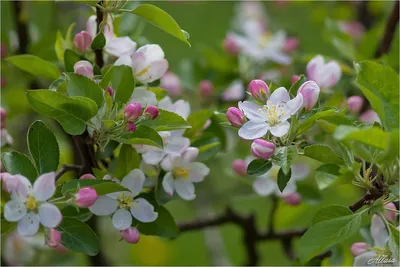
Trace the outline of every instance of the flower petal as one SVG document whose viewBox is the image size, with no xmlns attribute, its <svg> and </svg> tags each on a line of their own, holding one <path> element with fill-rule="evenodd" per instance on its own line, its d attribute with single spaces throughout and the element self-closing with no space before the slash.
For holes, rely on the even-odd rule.
<svg viewBox="0 0 400 267">
<path fill-rule="evenodd" d="M 291 174 L 292 172 L 291 179 L 292 179 L 296 181 L 299 181 L 304 179 L 307 178 L 310 173 L 310 169 L 308 165 L 307 164 L 299 163 L 297 164 L 293 164 L 291 167 Z"/>
<path fill-rule="evenodd" d="M 242 81 L 238 80 L 233 82 L 229 85 L 229 86 L 223 93 L 222 97 L 224 101 L 237 101 L 243 99 L 245 95 L 245 91 Z"/>
<path fill-rule="evenodd" d="M 268 132 L 269 126 L 264 122 L 258 122 L 248 121 L 239 129 L 238 133 L 241 138 L 249 140 L 253 140 L 259 138 L 263 136 Z"/>
<path fill-rule="evenodd" d="M 198 162 L 194 162 L 190 164 L 190 166 L 189 179 L 193 182 L 200 182 L 204 180 L 204 177 L 208 175 L 210 171 L 210 170 L 205 164 Z"/>
<path fill-rule="evenodd" d="M 129 174 L 124 177 L 121 183 L 121 185 L 127 188 L 131 191 L 132 195 L 135 196 L 140 193 L 143 189 L 143 185 L 145 180 L 145 176 L 143 172 L 139 169 L 135 169 L 128 173 Z"/>
<path fill-rule="evenodd" d="M 188 147 L 184 153 L 182 155 L 182 161 L 186 163 L 189 163 L 195 160 L 197 157 L 199 153 L 199 149 L 195 147 Z"/>
<path fill-rule="evenodd" d="M 26 207 L 22 201 L 18 200 L 11 200 L 6 203 L 4 207 L 4 217 L 7 221 L 14 222 L 18 221 L 25 216 L 27 212 Z"/>
<path fill-rule="evenodd" d="M 171 196 L 173 195 L 174 191 L 174 181 L 173 176 L 171 172 L 167 172 L 164 177 L 162 183 L 163 189 L 164 187 L 165 192 Z"/>
<path fill-rule="evenodd" d="M 182 199 L 188 200 L 192 200 L 196 197 L 195 192 L 194 184 L 188 179 L 189 180 L 180 179 L 176 179 L 174 182 L 174 186 L 177 193 Z"/>
<path fill-rule="evenodd" d="M 279 105 L 283 102 L 287 102 L 291 99 L 290 98 L 288 91 L 283 87 L 279 87 L 272 93 L 267 102 L 268 107 L 270 104 L 275 105 Z"/>
<path fill-rule="evenodd" d="M 96 201 L 89 209 L 92 213 L 96 215 L 101 216 L 109 215 L 115 212 L 117 208 L 118 204 L 119 203 L 115 200 L 107 196 L 99 196 L 99 197 Z"/>
<path fill-rule="evenodd" d="M 276 190 L 277 186 L 275 181 L 266 177 L 262 176 L 258 177 L 257 177 L 255 181 L 253 183 L 253 188 L 256 193 L 261 196 L 267 196 L 272 194 Z"/>
<path fill-rule="evenodd" d="M 45 201 L 47 200 L 54 195 L 56 189 L 55 182 L 55 173 L 53 172 L 49 172 L 51 173 L 42 174 L 35 182 L 33 186 L 33 195 L 37 201 Z"/>
<path fill-rule="evenodd" d="M 164 151 L 168 154 L 175 154 L 179 155 L 188 148 L 190 144 L 190 140 L 187 138 L 180 136 L 171 136 L 166 139 L 166 144 L 164 148 Z"/>
<path fill-rule="evenodd" d="M 262 106 L 246 101 L 243 102 L 239 102 L 238 105 L 239 109 L 243 111 L 243 112 L 249 120 L 257 122 L 263 122 L 267 119 L 258 111 L 263 108 Z"/>
<path fill-rule="evenodd" d="M 40 221 L 42 225 L 48 228 L 53 228 L 57 227 L 60 223 L 62 219 L 62 215 L 59 209 L 54 205 L 50 203 L 44 203 L 39 206 L 38 210 L 39 218 L 40 216 Z"/>
<path fill-rule="evenodd" d="M 106 52 L 114 56 L 119 57 L 128 55 L 129 56 L 133 54 L 135 52 L 136 48 L 136 42 L 132 41 L 130 37 L 126 36 L 122 37 L 119 37 L 111 38 L 107 43 L 105 47 Z"/>
<path fill-rule="evenodd" d="M 270 128 L 271 134 L 277 137 L 281 137 L 287 134 L 290 128 L 290 123 L 286 121 L 285 121 L 280 124 L 272 127 Z"/>
<path fill-rule="evenodd" d="M 155 212 L 154 213 L 154 208 L 152 204 L 150 204 L 147 200 L 142 198 L 137 198 L 139 199 L 135 199 L 134 204 L 132 205 L 130 210 L 133 216 L 138 220 L 142 222 L 151 222 L 157 219 L 159 213 Z"/>
<path fill-rule="evenodd" d="M 157 104 L 157 100 L 155 95 L 153 92 L 143 89 L 139 88 L 135 88 L 135 89 L 132 95 L 131 96 L 131 101 L 135 101 L 140 103 L 143 106 L 155 105 Z"/>
<path fill-rule="evenodd" d="M 159 79 L 167 72 L 168 68 L 168 61 L 164 59 L 160 60 L 159 60 L 151 62 L 150 65 L 146 68 L 138 72 L 135 72 L 135 78 L 139 81 L 143 83 L 149 83 Z"/>
<path fill-rule="evenodd" d="M 306 69 L 308 78 L 311 80 L 317 81 L 315 80 L 318 79 L 317 75 L 318 69 L 322 68 L 325 62 L 323 57 L 320 55 L 318 55 L 308 62 Z"/>
<path fill-rule="evenodd" d="M 288 117 L 286 118 L 289 118 L 289 115 L 293 115 L 299 111 L 303 106 L 303 96 L 302 94 L 298 94 L 296 97 L 286 103 L 285 110 L 287 114 Z"/>
<path fill-rule="evenodd" d="M 161 162 L 165 155 L 164 151 L 161 149 L 156 147 L 152 147 L 151 149 L 142 154 L 143 161 L 148 164 L 153 165 L 155 165 Z"/>
<path fill-rule="evenodd" d="M 29 180 L 25 177 L 21 175 L 15 175 L 14 178 L 18 179 L 18 183 L 11 197 L 14 199 L 15 198 L 26 198 L 29 193 L 31 192 L 32 188 L 32 186 Z"/>
<path fill-rule="evenodd" d="M 373 250 L 360 254 L 359 256 L 355 257 L 354 261 L 353 266 L 377 266 L 377 264 L 373 264 L 373 259 L 377 257 L 377 255 L 375 251 Z"/>
<path fill-rule="evenodd" d="M 127 55 L 124 55 L 120 57 L 114 62 L 114 66 L 119 66 L 124 65 L 130 67 L 132 66 L 132 60 L 131 56 Z"/>
<path fill-rule="evenodd" d="M 373 215 L 370 228 L 371 236 L 374 241 L 375 245 L 375 247 L 381 248 L 385 248 L 386 244 L 387 243 L 389 239 L 389 235 L 384 222 L 380 216 L 375 214 L 376 215 Z"/>
<path fill-rule="evenodd" d="M 39 216 L 33 212 L 31 212 L 27 214 L 19 221 L 17 228 L 20 235 L 25 236 L 32 236 L 36 234 L 38 232 L 39 228 Z"/>
<path fill-rule="evenodd" d="M 124 230 L 130 227 L 132 223 L 132 216 L 130 212 L 125 209 L 118 209 L 114 214 L 112 218 L 112 222 L 114 227 L 118 230 Z"/>
<path fill-rule="evenodd" d="M 329 88 L 335 85 L 339 80 L 341 76 L 341 69 L 339 64 L 335 61 L 330 61 L 319 70 L 318 71 L 318 80 L 317 84 L 324 88 Z"/>
<path fill-rule="evenodd" d="M 190 113 L 191 108 L 189 103 L 186 101 L 181 99 L 177 101 L 173 104 L 173 112 L 176 113 L 182 117 L 186 120 Z"/>
</svg>

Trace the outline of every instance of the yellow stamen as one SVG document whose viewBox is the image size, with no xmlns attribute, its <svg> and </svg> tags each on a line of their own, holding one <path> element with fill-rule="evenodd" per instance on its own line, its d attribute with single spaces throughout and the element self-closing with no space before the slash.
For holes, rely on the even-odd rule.
<svg viewBox="0 0 400 267">
<path fill-rule="evenodd" d="M 149 69 L 149 67 L 147 67 L 143 69 L 138 73 L 137 72 L 136 76 L 141 76 L 147 73 L 148 73 Z"/>
<path fill-rule="evenodd" d="M 187 169 L 178 167 L 179 168 L 174 168 L 173 171 L 173 176 L 176 178 L 182 178 L 187 179 L 189 176 L 189 171 L 191 170 Z"/>
<path fill-rule="evenodd" d="M 32 210 L 36 209 L 37 205 L 37 203 L 33 196 L 31 195 L 29 195 L 25 203 L 25 205 L 28 209 Z"/>
<path fill-rule="evenodd" d="M 128 208 L 132 206 L 133 201 L 133 197 L 131 195 L 127 195 L 127 194 L 122 193 L 117 196 L 117 200 L 119 203 L 119 208 L 124 208 L 128 207 Z"/>
</svg>

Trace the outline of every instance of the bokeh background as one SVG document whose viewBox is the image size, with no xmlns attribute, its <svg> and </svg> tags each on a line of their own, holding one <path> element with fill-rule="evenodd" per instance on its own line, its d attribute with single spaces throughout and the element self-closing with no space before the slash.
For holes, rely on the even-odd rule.
<svg viewBox="0 0 400 267">
<path fill-rule="evenodd" d="M 241 232 L 236 225 L 226 225 L 204 231 L 186 232 L 175 240 L 170 240 L 142 235 L 139 244 L 131 245 L 119 241 L 120 236 L 111 226 L 111 222 L 104 218 L 100 235 L 103 252 L 110 264 L 119 265 L 240 265 L 246 261 L 246 253 L 243 247 Z M 204 58 L 204 47 L 219 47 L 228 30 L 231 26 L 236 6 L 236 1 L 157 1 L 152 3 L 163 9 L 174 17 L 181 27 L 190 33 L 191 48 L 156 28 L 133 17 L 118 19 L 120 35 L 129 35 L 135 38 L 140 35 L 139 43 L 157 43 L 164 49 L 171 70 L 181 75 L 187 74 L 190 61 L 201 62 Z M 196 201 L 186 202 L 180 200 L 169 202 L 167 207 L 178 223 L 199 217 L 222 213 L 227 205 L 244 214 L 256 213 L 258 227 L 266 230 L 271 199 L 258 197 L 252 190 L 250 180 L 240 180 L 231 170 L 232 159 L 243 158 L 248 152 L 249 144 L 232 137 L 237 134 L 233 131 L 228 133 L 228 146 L 226 150 L 207 162 L 211 168 L 211 174 L 196 188 L 197 196 Z M 24 2 L 21 17 L 15 18 L 11 1 L 1 1 L 1 42 L 7 46 L 7 56 L 17 53 L 15 26 L 16 19 L 22 20 L 28 25 L 30 42 L 28 53 L 36 55 L 46 60 L 57 62 L 54 45 L 58 29 L 64 36 L 71 23 L 76 23 L 74 33 L 83 29 L 87 19 L 94 11 L 90 8 L 80 4 L 68 2 L 34 1 Z M 285 30 L 288 34 L 299 38 L 301 52 L 305 54 L 321 54 L 335 58 L 338 54 L 326 33 L 324 21 L 328 18 L 336 20 L 356 20 L 360 12 L 353 2 L 325 1 L 265 1 L 264 3 L 268 16 L 268 27 Z M 7 128 L 14 139 L 14 150 L 27 152 L 25 137 L 29 125 L 36 119 L 43 119 L 57 134 L 57 138 L 61 146 L 61 159 L 60 164 L 73 162 L 71 143 L 57 123 L 47 118 L 42 118 L 31 110 L 26 99 L 25 92 L 31 85 L 34 77 L 20 71 L 8 64 L 2 58 L 1 67 L 1 106 L 8 110 Z M 279 202 L 275 223 L 278 230 L 306 227 L 309 223 L 314 212 L 322 206 L 333 203 L 346 205 L 358 199 L 361 193 L 348 184 L 328 188 L 322 192 L 317 190 L 311 173 L 309 179 L 300 185 L 299 189 L 303 193 L 303 201 L 301 205 L 294 207 Z M 45 250 L 35 257 L 35 264 L 58 265 L 86 265 L 87 256 L 70 253 L 57 253 L 53 250 Z M 260 242 L 261 265 L 290 265 L 284 254 L 279 241 Z M 383 24 L 392 5 L 387 1 L 370 1 L 366 7 L 373 16 L 375 25 Z M 332 261 L 325 260 L 324 265 L 352 265 L 352 258 L 349 249 L 349 244 L 362 238 L 360 234 L 335 249 L 344 252 L 344 257 L 336 258 Z M 36 84 L 42 88 L 48 88 L 50 81 L 40 80 Z M 392 46 L 398 57 L 398 33 Z M 383 27 L 376 30 L 376 37 L 382 35 Z M 196 98 L 188 99 L 196 107 Z M 317 162 L 307 161 L 312 166 L 317 166 Z M 371 38 L 371 42 L 376 42 L 380 38 Z M 194 86 L 186 90 L 197 90 Z"/>
</svg>

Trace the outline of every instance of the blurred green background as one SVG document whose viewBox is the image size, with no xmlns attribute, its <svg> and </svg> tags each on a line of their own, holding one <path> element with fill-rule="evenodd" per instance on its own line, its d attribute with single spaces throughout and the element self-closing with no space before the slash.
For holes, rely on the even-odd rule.
<svg viewBox="0 0 400 267">
<path fill-rule="evenodd" d="M 241 232 L 235 225 L 227 225 L 211 230 L 185 233 L 175 240 L 169 240 L 141 235 L 141 241 L 136 245 L 129 245 L 120 241 L 119 233 L 112 228 L 110 220 L 102 220 L 102 230 L 100 234 L 103 252 L 113 265 L 240 265 L 246 261 L 246 253 L 243 247 Z M 231 24 L 235 10 L 235 1 L 157 1 L 152 3 L 163 9 L 175 18 L 179 25 L 190 34 L 191 48 L 156 28 L 146 24 L 143 29 L 140 21 L 127 17 L 120 25 L 121 32 L 133 35 L 141 32 L 148 42 L 161 45 L 173 71 L 180 72 L 182 68 L 181 62 L 185 59 L 202 60 L 201 49 L 206 46 L 220 46 L 223 39 Z M 248 152 L 249 144 L 237 140 L 233 131 L 227 133 L 231 144 L 227 150 L 208 162 L 212 171 L 205 181 L 196 187 L 197 199 L 191 202 L 175 201 L 168 203 L 167 207 L 179 222 L 223 212 L 227 204 L 244 214 L 256 213 L 259 229 L 266 229 L 272 200 L 256 196 L 251 187 L 251 180 L 247 180 L 249 184 L 241 182 L 231 171 L 231 161 L 236 158 L 244 158 Z M 321 54 L 337 58 L 338 53 L 325 34 L 324 22 L 326 18 L 338 20 L 353 20 L 357 18 L 357 10 L 351 2 L 321 1 L 296 1 L 282 5 L 270 1 L 264 3 L 268 16 L 268 25 L 273 29 L 282 29 L 299 38 L 302 54 Z M 74 33 L 83 30 L 87 17 L 95 13 L 90 8 L 76 3 L 41 1 L 23 2 L 23 11 L 21 19 L 28 23 L 31 41 L 29 52 L 50 61 L 57 62 L 54 46 L 57 29 L 65 34 L 70 24 L 76 22 Z M 62 150 L 61 163 L 72 163 L 72 153 L 69 140 L 56 122 L 39 116 L 31 111 L 26 100 L 25 93 L 33 77 L 19 71 L 2 60 L 1 73 L 7 84 L 1 90 L 1 104 L 8 112 L 7 128 L 15 140 L 15 150 L 26 152 L 26 142 L 24 136 L 30 124 L 36 119 L 43 119 L 56 132 Z M 357 191 L 349 184 L 333 187 L 321 192 L 311 190 L 315 185 L 311 175 L 303 187 L 306 193 L 300 206 L 291 207 L 279 202 L 275 224 L 279 230 L 309 226 L 312 215 L 321 206 L 334 203 L 346 205 L 358 199 L 361 193 Z M 15 21 L 11 2 L 1 1 L 1 39 L 8 47 L 8 56 L 13 54 L 13 43 L 15 39 Z M 280 242 L 260 242 L 261 265 L 291 265 L 284 255 Z M 44 258 L 51 261 L 46 264 L 62 264 L 66 265 L 87 264 L 85 255 L 59 255 L 51 252 Z M 393 3 L 385 1 L 373 1 L 368 4 L 369 11 L 375 16 L 375 24 L 383 23 Z M 343 250 L 345 257 L 335 262 L 324 261 L 325 265 L 352 264 L 352 259 L 348 245 L 357 240 L 361 241 L 361 236 L 356 236 L 337 249 Z M 50 81 L 40 80 L 39 85 L 45 89 L 49 86 Z M 318 162 L 307 162 L 313 166 L 317 166 Z M 382 29 L 375 34 L 381 37 Z M 188 99 L 195 104 L 196 99 Z"/>
</svg>

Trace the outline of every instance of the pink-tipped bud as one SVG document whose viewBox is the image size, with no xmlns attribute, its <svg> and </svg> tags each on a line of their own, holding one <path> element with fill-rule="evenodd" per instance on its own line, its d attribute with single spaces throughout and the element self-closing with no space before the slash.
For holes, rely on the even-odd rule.
<svg viewBox="0 0 400 267">
<path fill-rule="evenodd" d="M 125 107 L 124 112 L 125 116 L 128 121 L 133 121 L 137 119 L 141 116 L 142 112 L 142 105 L 138 102 L 132 102 Z"/>
<path fill-rule="evenodd" d="M 131 227 L 127 229 L 122 231 L 122 236 L 125 241 L 129 243 L 134 244 L 138 243 L 140 238 L 140 233 L 137 228 L 133 227 Z"/>
<path fill-rule="evenodd" d="M 289 37 L 291 38 L 286 39 L 284 46 L 283 45 L 283 50 L 288 53 L 294 52 L 298 47 L 299 45 L 299 41 L 298 39 L 294 37 Z"/>
<path fill-rule="evenodd" d="M 46 242 L 46 245 L 52 248 L 57 248 L 61 243 L 61 232 L 51 227 L 46 237 L 45 244 Z"/>
<path fill-rule="evenodd" d="M 114 89 L 110 87 L 107 87 L 106 91 L 109 95 L 109 96 L 113 97 L 114 95 Z"/>
<path fill-rule="evenodd" d="M 356 114 L 360 112 L 364 103 L 364 99 L 362 97 L 358 96 L 350 96 L 347 101 L 347 105 L 348 109 L 351 113 Z"/>
<path fill-rule="evenodd" d="M 127 125 L 127 129 L 125 129 L 129 132 L 135 132 L 137 128 L 137 126 L 132 122 L 128 122 Z"/>
<path fill-rule="evenodd" d="M 232 168 L 235 173 L 241 176 L 246 176 L 247 174 L 247 169 L 248 165 L 246 161 L 245 160 L 237 159 L 232 162 Z"/>
<path fill-rule="evenodd" d="M 87 173 L 88 174 L 84 174 L 78 179 L 83 180 L 96 180 L 96 178 L 93 174 Z"/>
<path fill-rule="evenodd" d="M 200 82 L 199 87 L 199 91 L 201 96 L 205 98 L 207 98 L 211 96 L 213 92 L 214 88 L 214 87 L 211 81 L 207 80 L 204 80 Z"/>
<path fill-rule="evenodd" d="M 254 140 L 251 146 L 251 152 L 254 156 L 258 158 L 267 160 L 270 158 L 271 158 L 275 151 L 275 145 L 272 143 L 268 141 L 261 139 L 258 139 Z"/>
<path fill-rule="evenodd" d="M 144 114 L 148 119 L 152 120 L 158 117 L 159 113 L 159 109 L 155 106 L 149 106 L 145 109 Z"/>
<path fill-rule="evenodd" d="M 286 195 L 283 196 L 283 201 L 287 204 L 293 206 L 299 205 L 301 202 L 301 195 L 299 193 L 295 192 L 294 193 L 290 193 Z"/>
<path fill-rule="evenodd" d="M 397 213 L 394 211 L 392 210 L 397 210 L 397 209 L 394 203 L 391 202 L 387 204 L 386 203 L 385 208 L 389 209 L 391 210 L 386 210 L 384 214 L 385 217 L 388 221 L 393 222 L 397 219 L 396 218 Z"/>
<path fill-rule="evenodd" d="M 364 123 L 367 124 L 374 124 L 376 122 L 380 123 L 381 122 L 379 117 L 377 113 L 374 110 L 370 109 L 361 114 L 359 120 Z"/>
<path fill-rule="evenodd" d="M 78 61 L 74 66 L 74 73 L 84 76 L 88 77 L 89 79 L 93 79 L 94 75 L 93 68 L 92 64 L 88 61 L 82 60 L 83 61 Z"/>
<path fill-rule="evenodd" d="M 174 96 L 174 97 L 179 96 L 182 92 L 181 82 L 178 76 L 175 74 L 171 72 L 167 72 L 161 77 L 160 82 L 160 87 L 161 87 L 167 90 L 169 95 Z"/>
<path fill-rule="evenodd" d="M 235 56 L 239 53 L 240 49 L 240 48 L 236 40 L 232 35 L 228 35 L 223 41 L 223 47 L 227 53 L 233 56 Z"/>
<path fill-rule="evenodd" d="M 295 84 L 296 82 L 300 80 L 300 76 L 298 75 L 292 75 L 291 81 L 291 85 Z"/>
<path fill-rule="evenodd" d="M 354 257 L 359 256 L 359 255 L 364 253 L 365 252 L 370 248 L 369 244 L 362 242 L 355 242 L 357 243 L 353 243 L 350 250 L 351 250 L 351 252 Z"/>
<path fill-rule="evenodd" d="M 6 117 L 7 113 L 5 109 L 4 108 L 0 108 L 0 129 L 4 129 L 6 125 Z"/>
<path fill-rule="evenodd" d="M 244 115 L 238 108 L 234 107 L 229 107 L 226 113 L 227 118 L 232 125 L 232 126 L 239 127 L 243 125 L 244 123 Z"/>
<path fill-rule="evenodd" d="M 308 81 L 304 83 L 303 83 L 298 90 L 297 94 L 302 94 L 303 98 L 303 104 L 305 108 L 305 110 L 310 110 L 315 106 L 317 102 L 319 97 L 320 89 L 318 85 L 313 81 Z"/>
<path fill-rule="evenodd" d="M 5 58 L 7 55 L 7 45 L 5 43 L 1 43 L 0 48 L 0 54 L 1 58 Z"/>
<path fill-rule="evenodd" d="M 92 40 L 91 34 L 85 31 L 81 31 L 81 32 L 76 34 L 73 40 L 73 43 L 80 53 L 82 53 L 89 50 L 91 46 Z"/>
<path fill-rule="evenodd" d="M 95 203 L 98 198 L 98 196 L 96 190 L 91 187 L 84 187 L 79 190 L 75 196 L 75 204 L 80 207 L 83 208 L 87 208 L 91 206 Z"/>
<path fill-rule="evenodd" d="M 265 103 L 268 97 L 269 92 L 269 88 L 267 84 L 263 81 L 258 79 L 254 80 L 252 80 L 249 85 L 249 91 L 252 96 L 257 100 L 263 103 Z"/>
</svg>

